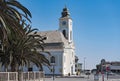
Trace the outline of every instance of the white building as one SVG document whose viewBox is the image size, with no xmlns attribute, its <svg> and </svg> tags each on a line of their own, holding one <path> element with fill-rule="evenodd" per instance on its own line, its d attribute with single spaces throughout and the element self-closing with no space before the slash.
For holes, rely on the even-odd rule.
<svg viewBox="0 0 120 81">
<path fill-rule="evenodd" d="M 38 32 L 38 34 L 40 34 L 42 36 L 46 36 L 47 38 L 47 40 L 45 40 L 45 47 L 44 49 L 45 51 L 49 51 L 51 54 L 52 55 L 47 57 L 49 60 L 52 65 L 54 62 L 55 67 L 54 65 L 54 71 L 55 75 L 65 75 L 63 76 L 70 74 L 75 74 L 75 49 L 73 39 L 73 35 L 72 22 L 72 18 L 71 20 L 70 15 L 67 8 L 65 8 L 67 7 L 63 8 L 63 10 L 61 14 L 62 15 L 59 19 L 59 29 L 54 31 L 50 31 Z M 49 74 L 47 75 L 53 74 L 53 73 L 49 68 L 45 67 L 44 68 L 45 74 Z M 52 67 L 51 68 L 52 70 Z"/>
</svg>

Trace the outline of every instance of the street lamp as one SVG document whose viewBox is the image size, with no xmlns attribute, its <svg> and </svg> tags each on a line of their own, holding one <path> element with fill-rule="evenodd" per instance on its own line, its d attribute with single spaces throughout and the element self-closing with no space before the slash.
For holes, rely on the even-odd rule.
<svg viewBox="0 0 120 81">
<path fill-rule="evenodd" d="M 55 57 L 53 55 L 51 58 L 51 65 L 53 68 L 52 69 L 53 75 L 52 73 L 53 77 L 53 81 L 54 81 L 54 77 L 55 69 Z"/>
<path fill-rule="evenodd" d="M 55 63 L 51 63 L 52 67 L 52 69 L 53 75 L 52 73 L 53 77 L 53 81 L 54 81 L 54 77 L 55 69 Z"/>
<path fill-rule="evenodd" d="M 105 63 L 105 59 L 102 59 L 101 62 L 101 69 L 102 77 L 102 81 L 104 81 L 104 75 L 103 66 Z"/>
<path fill-rule="evenodd" d="M 85 61 L 86 57 L 84 57 L 84 74 L 85 72 Z"/>
</svg>

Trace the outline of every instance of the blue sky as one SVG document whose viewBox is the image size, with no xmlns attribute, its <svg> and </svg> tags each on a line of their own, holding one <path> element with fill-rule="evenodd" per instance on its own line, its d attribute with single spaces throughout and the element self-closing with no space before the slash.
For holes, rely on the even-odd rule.
<svg viewBox="0 0 120 81">
<path fill-rule="evenodd" d="M 73 28 L 74 40 L 76 48 L 76 54 L 79 58 L 79 62 L 83 63 L 84 61 L 84 57 L 86 57 L 85 64 L 85 68 L 91 68 L 89 69 L 95 68 L 95 65 L 99 63 L 101 59 L 105 59 L 108 61 L 120 61 L 120 0 L 34 0 L 20 0 L 21 3 L 31 11 L 32 15 L 32 24 L 33 28 L 38 28 L 40 31 L 57 30 L 59 26 L 59 19 L 61 16 L 62 9 L 65 7 L 65 4 L 69 10 L 71 18 L 73 19 Z"/>
</svg>

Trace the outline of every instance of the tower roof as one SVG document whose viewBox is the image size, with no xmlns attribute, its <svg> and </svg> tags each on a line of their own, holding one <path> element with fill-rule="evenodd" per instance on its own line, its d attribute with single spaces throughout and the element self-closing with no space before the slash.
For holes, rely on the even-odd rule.
<svg viewBox="0 0 120 81">
<path fill-rule="evenodd" d="M 61 12 L 62 18 L 65 17 L 69 17 L 70 15 L 68 8 L 65 6 L 63 9 L 62 14 Z"/>
</svg>

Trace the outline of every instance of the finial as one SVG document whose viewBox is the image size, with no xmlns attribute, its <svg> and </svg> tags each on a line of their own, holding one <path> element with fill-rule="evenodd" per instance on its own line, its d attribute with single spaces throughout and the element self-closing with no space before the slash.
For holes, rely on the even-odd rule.
<svg viewBox="0 0 120 81">
<path fill-rule="evenodd" d="M 67 8 L 66 4 L 65 3 L 65 8 Z"/>
</svg>

